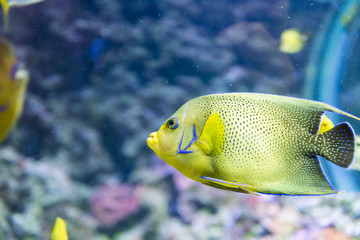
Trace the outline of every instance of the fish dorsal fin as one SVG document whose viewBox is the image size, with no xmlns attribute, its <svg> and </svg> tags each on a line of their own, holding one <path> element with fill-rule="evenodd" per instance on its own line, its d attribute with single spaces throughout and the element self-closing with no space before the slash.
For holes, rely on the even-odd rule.
<svg viewBox="0 0 360 240">
<path fill-rule="evenodd" d="M 206 122 L 200 137 L 198 141 L 198 145 L 201 149 L 206 155 L 214 156 L 218 155 L 222 151 L 224 142 L 225 134 L 225 128 L 222 120 L 219 114 L 220 113 L 212 113 Z"/>
<path fill-rule="evenodd" d="M 321 118 L 324 112 L 334 112 L 360 121 L 360 118 L 325 103 L 309 100 L 292 97 L 281 96 L 268 94 L 248 93 L 244 93 L 240 95 L 253 101 L 257 101 L 258 103 L 267 105 L 269 104 L 275 107 L 279 107 L 289 114 L 287 117 L 291 120 L 300 123 L 303 127 L 308 129 L 311 134 L 317 134 L 321 120 Z"/>
</svg>

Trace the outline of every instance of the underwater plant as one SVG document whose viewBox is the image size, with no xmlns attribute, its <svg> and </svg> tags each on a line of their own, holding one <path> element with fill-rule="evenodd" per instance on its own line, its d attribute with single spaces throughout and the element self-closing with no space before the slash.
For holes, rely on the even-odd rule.
<svg viewBox="0 0 360 240">
<path fill-rule="evenodd" d="M 98 220 L 101 226 L 110 227 L 117 223 L 117 222 L 127 218 L 129 216 L 139 210 L 139 202 L 138 198 L 135 193 L 134 189 L 130 187 L 126 184 L 122 184 L 118 185 L 105 185 L 95 188 L 89 200 L 89 203 L 94 215 Z"/>
</svg>

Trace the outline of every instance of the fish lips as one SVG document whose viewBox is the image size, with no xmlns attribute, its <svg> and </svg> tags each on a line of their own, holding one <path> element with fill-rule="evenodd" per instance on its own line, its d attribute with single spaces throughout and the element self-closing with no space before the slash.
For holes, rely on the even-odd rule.
<svg viewBox="0 0 360 240">
<path fill-rule="evenodd" d="M 147 138 L 147 144 L 150 148 L 156 152 L 156 145 L 158 144 L 159 140 L 157 132 L 152 132 L 154 133 L 151 133 L 149 138 Z"/>
</svg>

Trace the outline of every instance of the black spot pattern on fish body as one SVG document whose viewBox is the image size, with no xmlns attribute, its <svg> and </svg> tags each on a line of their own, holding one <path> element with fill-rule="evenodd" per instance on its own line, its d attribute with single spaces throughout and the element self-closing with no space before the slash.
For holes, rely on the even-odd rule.
<svg viewBox="0 0 360 240">
<path fill-rule="evenodd" d="M 322 134 L 321 137 L 317 137 L 317 139 L 321 139 L 321 141 L 318 140 L 315 146 L 315 151 L 320 155 L 331 161 L 336 164 L 342 167 L 348 167 L 351 163 L 353 161 L 355 148 L 355 135 L 352 129 L 348 123 L 343 123 L 336 126 L 330 130 Z"/>
<path fill-rule="evenodd" d="M 240 94 L 217 94 L 200 97 L 191 101 L 192 106 L 196 109 L 200 109 L 207 114 L 197 116 L 197 120 L 201 123 L 206 121 L 209 115 L 215 112 L 219 113 L 225 127 L 225 139 L 221 154 L 211 158 L 212 166 L 219 176 L 229 176 L 236 177 L 238 181 L 250 185 L 255 183 L 272 192 L 293 194 L 334 193 L 333 189 L 329 185 L 315 156 L 309 155 L 308 150 L 311 143 L 310 136 L 316 134 L 321 118 L 322 112 L 317 110 L 311 111 L 291 102 L 281 100 L 280 102 L 269 100 L 269 96 L 252 97 Z"/>
</svg>

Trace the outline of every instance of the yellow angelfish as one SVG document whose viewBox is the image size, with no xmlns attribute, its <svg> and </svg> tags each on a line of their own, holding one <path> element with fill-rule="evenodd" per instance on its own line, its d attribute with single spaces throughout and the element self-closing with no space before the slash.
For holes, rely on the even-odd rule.
<svg viewBox="0 0 360 240">
<path fill-rule="evenodd" d="M 10 42 L 9 42 L 3 38 L 0 38 L 0 142 L 2 142 L 8 134 L 15 124 L 18 118 L 22 111 L 25 94 L 29 77 L 27 70 L 25 70 L 22 64 L 17 60 L 13 47 Z"/>
<path fill-rule="evenodd" d="M 282 32 L 281 37 L 280 45 L 279 49 L 280 51 L 288 54 L 292 54 L 300 52 L 304 46 L 304 45 L 307 40 L 307 36 L 303 34 L 301 34 L 298 30 L 294 29 L 287 29 Z"/>
<path fill-rule="evenodd" d="M 51 240 L 68 240 L 68 237 L 66 229 L 66 224 L 64 220 L 62 218 L 58 217 L 57 217 L 50 239 Z"/>
<path fill-rule="evenodd" d="M 30 5 L 40 2 L 45 1 L 43 0 L 0 0 L 3 10 L 3 15 L 5 30 L 9 29 L 8 28 L 8 23 L 9 9 L 12 7 L 18 7 Z"/>
<path fill-rule="evenodd" d="M 346 168 L 351 164 L 354 158 L 355 146 L 355 134 L 349 123 L 342 123 L 321 134 L 317 135 L 322 117 L 325 111 L 334 112 L 360 120 L 359 118 L 329 105 L 324 103 L 296 98 L 266 94 L 246 93 L 228 93 L 207 95 L 190 100 L 177 110 L 161 127 L 157 132 L 151 133 L 147 141 L 149 147 L 161 158 L 188 177 L 198 182 L 218 188 L 246 193 L 282 194 L 289 195 L 317 195 L 338 193 L 328 181 L 317 157 L 321 156 L 339 166 Z"/>
</svg>

